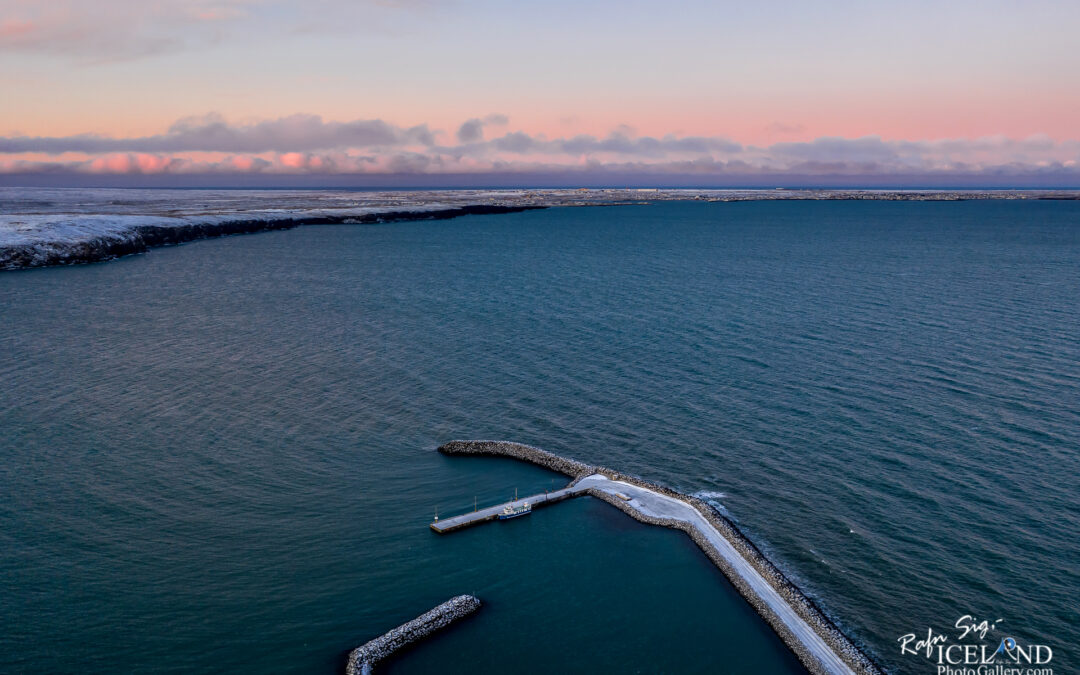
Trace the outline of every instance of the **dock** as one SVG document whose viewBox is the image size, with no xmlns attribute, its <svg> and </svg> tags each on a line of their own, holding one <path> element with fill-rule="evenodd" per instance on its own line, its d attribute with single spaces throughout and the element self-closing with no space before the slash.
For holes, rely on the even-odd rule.
<svg viewBox="0 0 1080 675">
<path fill-rule="evenodd" d="M 523 506 L 527 502 L 534 509 L 567 499 L 583 493 L 585 489 L 574 486 L 522 498 L 471 512 L 451 517 L 439 519 L 431 523 L 430 528 L 439 534 L 443 534 L 493 520 L 508 506 L 513 507 Z"/>
</svg>

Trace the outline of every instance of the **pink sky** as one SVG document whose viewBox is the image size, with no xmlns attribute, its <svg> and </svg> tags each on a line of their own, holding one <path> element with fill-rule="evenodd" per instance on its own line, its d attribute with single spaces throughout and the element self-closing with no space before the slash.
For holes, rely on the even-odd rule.
<svg viewBox="0 0 1080 675">
<path fill-rule="evenodd" d="M 801 170 L 848 172 L 1075 170 L 1080 129 L 1080 4 L 1059 2 L 914 2 L 902 8 L 866 2 L 656 3 L 516 3 L 422 0 L 160 0 L 151 4 L 137 0 L 0 0 L 0 172 L 70 171 L 101 172 L 493 172 L 591 166 L 633 170 L 779 172 Z M 427 137 L 361 138 L 337 133 L 343 127 L 376 121 L 400 132 L 422 126 Z M 199 139 L 177 137 L 175 123 L 186 118 L 216 119 L 219 144 L 207 128 Z M 229 141 L 259 128 L 265 133 L 315 134 L 278 143 L 260 136 L 260 146 Z M 468 143 L 457 134 L 469 119 L 489 120 Z M 316 118 L 320 124 L 297 129 L 276 121 Z M 91 148 L 80 142 L 87 134 L 112 139 Z M 596 143 L 571 142 L 585 135 Z"/>
</svg>

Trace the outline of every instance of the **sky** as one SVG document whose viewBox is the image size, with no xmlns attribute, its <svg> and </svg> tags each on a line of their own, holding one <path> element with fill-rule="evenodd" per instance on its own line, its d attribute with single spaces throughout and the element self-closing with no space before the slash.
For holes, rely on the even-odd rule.
<svg viewBox="0 0 1080 675">
<path fill-rule="evenodd" d="M 711 2 L 440 0 L 0 0 L 0 184 L 316 185 L 601 184 L 773 185 L 778 184 L 1080 186 L 1080 2 L 961 0 Z"/>
</svg>

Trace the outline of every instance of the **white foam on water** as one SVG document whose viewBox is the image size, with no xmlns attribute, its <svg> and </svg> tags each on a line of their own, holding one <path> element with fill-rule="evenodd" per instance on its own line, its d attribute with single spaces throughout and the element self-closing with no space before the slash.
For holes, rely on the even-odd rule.
<svg viewBox="0 0 1080 675">
<path fill-rule="evenodd" d="M 725 516 L 734 519 L 728 510 L 720 500 L 725 499 L 727 495 L 724 492 L 704 490 L 693 493 L 692 496 L 702 500 L 714 507 Z"/>
<path fill-rule="evenodd" d="M 716 491 L 700 491 L 693 494 L 696 497 L 707 501 L 711 499 L 717 499 L 717 500 L 726 498 L 727 494 L 722 492 Z"/>
</svg>

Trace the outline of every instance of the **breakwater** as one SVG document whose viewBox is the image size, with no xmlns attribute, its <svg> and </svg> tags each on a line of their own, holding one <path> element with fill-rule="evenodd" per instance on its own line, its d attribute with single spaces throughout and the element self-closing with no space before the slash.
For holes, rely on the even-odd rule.
<svg viewBox="0 0 1080 675">
<path fill-rule="evenodd" d="M 595 472 L 595 467 L 535 447 L 513 442 L 477 440 L 475 441 L 451 441 L 437 448 L 440 453 L 448 455 L 472 455 L 509 457 L 532 463 L 552 471 L 576 478 L 580 478 Z"/>
<path fill-rule="evenodd" d="M 459 595 L 443 603 L 414 619 L 366 643 L 350 652 L 346 667 L 346 675 L 366 675 L 372 672 L 375 665 L 400 650 L 472 614 L 480 608 L 481 602 L 477 597 L 470 595 Z"/>
<path fill-rule="evenodd" d="M 453 441 L 438 448 L 439 452 L 449 455 L 502 456 L 526 461 L 571 477 L 571 495 L 588 494 L 609 503 L 639 521 L 683 531 L 693 540 L 767 622 L 810 671 L 816 673 L 854 672 L 864 675 L 878 675 L 882 671 L 843 632 L 742 533 L 734 523 L 705 501 L 643 479 L 602 467 L 595 467 L 537 448 L 517 443 L 497 441 Z M 627 499 L 620 485 L 636 487 L 664 501 L 644 506 L 639 499 Z M 764 593 L 757 583 L 760 578 L 775 594 Z M 807 628 L 820 640 L 808 639 Z M 775 602 L 778 595 L 783 604 Z"/>
</svg>

